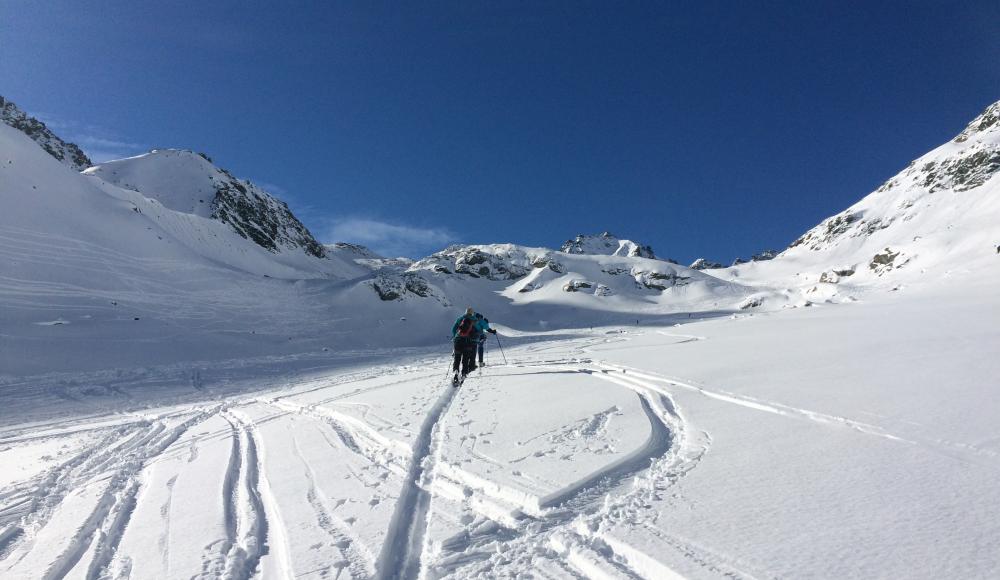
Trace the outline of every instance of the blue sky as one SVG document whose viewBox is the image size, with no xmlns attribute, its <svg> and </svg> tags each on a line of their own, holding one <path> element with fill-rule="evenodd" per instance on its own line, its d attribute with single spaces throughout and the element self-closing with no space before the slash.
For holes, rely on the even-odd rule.
<svg viewBox="0 0 1000 580">
<path fill-rule="evenodd" d="M 554 247 L 577 233 L 606 230 L 653 245 L 659 255 L 689 261 L 700 256 L 727 261 L 767 248 L 782 248 L 815 223 L 853 203 L 924 152 L 953 136 L 984 107 L 1000 98 L 1000 2 L 565 2 L 298 3 L 0 1 L 0 92 L 100 159 L 133 154 L 158 146 L 204 150 L 220 165 L 281 195 L 322 241 L 353 240 L 393 254 L 422 255 L 453 242 L 481 243 L 503 241 Z"/>
</svg>

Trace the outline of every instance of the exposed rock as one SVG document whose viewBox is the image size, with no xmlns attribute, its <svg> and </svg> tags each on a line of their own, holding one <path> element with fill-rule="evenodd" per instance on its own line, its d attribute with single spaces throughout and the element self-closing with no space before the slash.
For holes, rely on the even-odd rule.
<svg viewBox="0 0 1000 580">
<path fill-rule="evenodd" d="M 638 257 L 656 259 L 655 255 L 651 246 L 637 243 L 630 240 L 621 240 L 609 232 L 604 232 L 597 235 L 587 235 L 583 234 L 577 235 L 574 239 L 568 240 L 561 246 L 560 251 L 564 253 L 575 254 L 606 255 L 629 257 Z"/>
<path fill-rule="evenodd" d="M 279 247 L 300 247 L 308 254 L 321 258 L 325 256 L 325 249 L 292 213 L 285 202 L 277 199 L 248 181 L 243 181 L 233 177 L 227 170 L 219 169 L 228 179 L 217 184 L 216 194 L 213 204 L 212 217 L 228 224 L 240 235 L 273 252 L 279 251 Z"/>
<path fill-rule="evenodd" d="M 699 258 L 692 263 L 689 267 L 696 270 L 719 269 L 725 267 L 721 263 L 709 261 L 704 258 Z"/>
<path fill-rule="evenodd" d="M 968 140 L 973 134 L 984 132 L 988 130 L 1000 127 L 1000 100 L 985 109 L 981 114 L 971 121 L 967 127 L 954 140 L 955 142 L 962 143 Z"/>
<path fill-rule="evenodd" d="M 930 162 L 922 169 L 926 174 L 921 185 L 926 188 L 932 193 L 945 189 L 951 189 L 957 192 L 966 191 L 982 185 L 1000 170 L 1000 146 L 992 145 L 977 145 L 970 148 L 960 156 L 943 160 L 939 163 Z"/>
<path fill-rule="evenodd" d="M 383 272 L 370 281 L 370 285 L 382 301 L 392 301 L 401 300 L 410 294 L 423 298 L 436 296 L 433 287 L 422 277 L 414 273 L 401 273 Z"/>
<path fill-rule="evenodd" d="M 813 250 L 818 250 L 823 246 L 847 231 L 853 223 L 857 222 L 861 217 L 860 213 L 843 212 L 824 221 L 791 244 L 790 249 L 800 245 L 806 245 Z"/>
<path fill-rule="evenodd" d="M 577 292 L 581 289 L 587 289 L 593 287 L 593 283 L 583 280 L 571 280 L 565 284 L 562 289 L 566 292 Z"/>
<path fill-rule="evenodd" d="M 780 252 L 777 250 L 770 249 L 772 250 L 765 250 L 759 253 L 752 255 L 751 260 L 755 262 L 764 261 L 770 260 L 776 257 Z"/>
<path fill-rule="evenodd" d="M 633 275 L 638 285 L 648 289 L 662 291 L 675 286 L 681 286 L 686 285 L 690 277 L 680 276 L 674 273 L 665 273 L 654 271 L 633 271 Z"/>
<path fill-rule="evenodd" d="M 28 115 L 17 107 L 14 103 L 0 96 L 0 121 L 22 132 L 33 140 L 53 157 L 65 165 L 77 171 L 81 171 L 93 165 L 91 161 L 87 156 L 77 145 L 64 141 L 53 133 L 44 123 Z"/>
<path fill-rule="evenodd" d="M 899 251 L 894 252 L 889 248 L 885 248 L 884 252 L 874 255 L 869 264 L 869 268 L 879 275 L 881 275 L 895 268 L 898 268 L 904 265 L 907 261 L 899 262 L 896 259 L 901 255 Z"/>
<path fill-rule="evenodd" d="M 834 284 L 838 283 L 842 278 L 851 276 L 855 273 L 855 269 L 841 269 L 839 270 L 833 270 L 824 272 L 820 275 L 819 282 L 824 283 L 830 283 Z"/>
<path fill-rule="evenodd" d="M 514 280 L 524 277 L 534 268 L 547 267 L 557 272 L 561 271 L 558 262 L 544 255 L 531 255 L 513 245 L 503 244 L 488 246 L 472 246 L 454 245 L 414 263 L 409 269 L 411 271 L 428 270 L 444 274 L 456 273 L 476 278 L 483 278 L 495 281 Z"/>
</svg>

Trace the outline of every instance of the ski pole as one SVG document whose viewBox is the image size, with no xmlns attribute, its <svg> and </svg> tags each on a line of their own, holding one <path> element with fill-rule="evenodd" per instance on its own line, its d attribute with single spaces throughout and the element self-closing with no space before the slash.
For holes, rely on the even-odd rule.
<svg viewBox="0 0 1000 580">
<path fill-rule="evenodd" d="M 506 365 L 508 364 L 504 352 L 502 348 L 502 344 L 500 342 L 499 337 L 497 333 L 494 333 L 495 338 L 497 339 L 498 345 L 504 360 L 504 364 Z"/>
</svg>

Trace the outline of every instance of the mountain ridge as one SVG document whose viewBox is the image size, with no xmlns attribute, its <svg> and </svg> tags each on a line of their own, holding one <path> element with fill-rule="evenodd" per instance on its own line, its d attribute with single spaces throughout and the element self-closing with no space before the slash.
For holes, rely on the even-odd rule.
<svg viewBox="0 0 1000 580">
<path fill-rule="evenodd" d="M 51 156 L 68 167 L 77 171 L 81 171 L 93 165 L 92 161 L 76 144 L 65 141 L 53 132 L 42 122 L 23 111 L 14 103 L 0 96 L 0 121 L 23 133 L 33 140 Z"/>
</svg>

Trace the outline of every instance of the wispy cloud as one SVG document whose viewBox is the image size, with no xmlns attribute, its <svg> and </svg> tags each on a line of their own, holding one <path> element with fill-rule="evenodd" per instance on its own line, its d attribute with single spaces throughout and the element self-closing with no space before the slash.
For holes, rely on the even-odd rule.
<svg viewBox="0 0 1000 580">
<path fill-rule="evenodd" d="M 281 198 L 287 202 L 292 203 L 289 198 L 289 194 L 286 189 L 272 182 L 264 181 L 253 179 L 252 182 L 269 193 Z"/>
<path fill-rule="evenodd" d="M 362 244 L 382 255 L 390 257 L 404 256 L 409 257 L 421 257 L 441 249 L 455 240 L 455 235 L 446 229 L 438 227 L 419 227 L 394 223 L 367 218 L 350 217 L 332 220 L 323 231 L 322 238 L 329 243 L 342 241 Z"/>
<path fill-rule="evenodd" d="M 84 150 L 94 163 L 102 163 L 111 160 L 134 156 L 145 152 L 150 149 L 142 144 L 103 138 L 91 135 L 80 135 L 67 138 Z"/>
<path fill-rule="evenodd" d="M 86 124 L 63 120 L 43 113 L 33 115 L 44 123 L 62 139 L 76 144 L 96 163 L 133 156 L 150 150 L 147 145 L 126 140 L 120 135 L 111 130 L 92 124 Z"/>
</svg>

